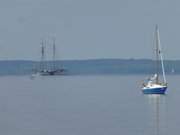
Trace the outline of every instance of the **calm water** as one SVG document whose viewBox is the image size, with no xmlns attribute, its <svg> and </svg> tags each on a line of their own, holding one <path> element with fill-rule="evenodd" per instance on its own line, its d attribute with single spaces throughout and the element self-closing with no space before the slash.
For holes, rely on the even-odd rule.
<svg viewBox="0 0 180 135">
<path fill-rule="evenodd" d="M 37 78 L 32 80 L 28 77 L 1 77 L 0 80 L 1 87 L 0 92 L 0 134 L 3 135 L 174 135 L 180 134 L 180 109 L 179 105 L 180 101 L 180 92 L 178 84 L 179 84 L 180 76 L 167 76 L 169 86 L 167 95 L 163 96 L 146 96 L 142 94 L 140 89 L 141 81 L 146 77 L 142 76 L 66 76 L 62 77 Z"/>
</svg>

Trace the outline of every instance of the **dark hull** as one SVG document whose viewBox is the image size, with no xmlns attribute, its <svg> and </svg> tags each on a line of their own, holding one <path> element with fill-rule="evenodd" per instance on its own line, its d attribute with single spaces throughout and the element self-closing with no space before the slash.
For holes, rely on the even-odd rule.
<svg viewBox="0 0 180 135">
<path fill-rule="evenodd" d="M 41 70 L 40 75 L 45 76 L 50 76 L 61 75 L 65 75 L 67 73 L 66 70 L 62 69 L 58 70 L 46 71 L 42 71 Z"/>
</svg>

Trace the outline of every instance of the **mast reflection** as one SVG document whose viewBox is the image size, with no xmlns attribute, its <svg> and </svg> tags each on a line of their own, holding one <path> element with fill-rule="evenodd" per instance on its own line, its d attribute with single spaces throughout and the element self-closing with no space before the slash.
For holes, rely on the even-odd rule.
<svg viewBox="0 0 180 135">
<path fill-rule="evenodd" d="M 164 124 L 165 124 L 163 116 L 164 118 L 166 111 L 165 107 L 166 109 L 166 103 L 165 101 L 166 95 L 153 94 L 151 95 L 147 95 L 150 107 L 152 111 L 152 125 L 153 129 L 152 127 L 153 133 L 155 135 L 159 135 L 163 134 L 164 135 L 163 130 Z"/>
</svg>

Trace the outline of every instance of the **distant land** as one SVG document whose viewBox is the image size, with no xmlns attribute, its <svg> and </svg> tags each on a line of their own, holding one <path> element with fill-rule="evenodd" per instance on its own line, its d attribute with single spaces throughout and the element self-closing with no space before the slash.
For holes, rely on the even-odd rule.
<svg viewBox="0 0 180 135">
<path fill-rule="evenodd" d="M 155 69 L 154 63 L 155 61 L 148 59 L 95 59 L 89 60 L 68 60 L 56 61 L 56 65 L 59 67 L 62 67 L 68 70 L 67 75 L 96 75 L 100 74 L 109 75 L 113 75 L 118 74 L 116 75 L 127 74 L 150 74 L 154 73 Z M 32 74 L 34 70 L 38 70 L 40 63 L 36 61 L 16 60 L 2 60 L 4 61 L 0 61 L 0 75 L 25 75 Z M 169 74 L 180 74 L 180 60 L 166 60 L 164 61 L 166 73 Z M 47 62 L 46 65 L 51 65 L 51 62 Z"/>
</svg>

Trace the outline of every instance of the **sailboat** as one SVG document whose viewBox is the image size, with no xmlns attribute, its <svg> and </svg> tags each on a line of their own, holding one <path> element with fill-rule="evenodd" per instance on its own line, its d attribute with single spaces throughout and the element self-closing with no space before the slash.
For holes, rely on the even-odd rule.
<svg viewBox="0 0 180 135">
<path fill-rule="evenodd" d="M 49 72 L 47 68 L 47 62 L 45 60 L 45 48 L 44 41 L 42 41 L 41 44 L 41 55 L 40 68 L 38 72 L 36 73 L 39 75 L 49 75 Z"/>
<path fill-rule="evenodd" d="M 55 38 L 53 41 L 53 56 L 52 67 L 50 71 L 49 69 L 49 75 L 64 75 L 66 73 L 66 69 L 62 68 L 63 67 L 59 68 L 56 64 L 56 51 Z"/>
<path fill-rule="evenodd" d="M 51 63 L 53 64 L 49 67 L 50 66 L 48 66 L 50 62 L 45 61 L 45 48 L 43 40 L 41 44 L 42 45 L 41 48 L 41 56 L 40 69 L 38 73 L 36 73 L 43 76 L 56 75 L 64 75 L 66 71 L 64 68 L 58 68 L 56 65 L 56 59 L 55 61 L 56 51 L 55 40 L 53 40 L 53 59 Z"/>
<path fill-rule="evenodd" d="M 161 46 L 160 41 L 159 30 L 157 25 L 156 24 L 155 32 L 155 36 L 156 52 L 156 72 L 153 76 L 148 79 L 147 83 L 143 83 L 142 90 L 144 94 L 165 94 L 165 93 L 167 89 L 167 85 L 165 73 L 163 59 Z M 160 78 L 159 73 L 160 75 L 159 71 L 161 67 L 163 77 L 163 81 L 161 82 L 160 83 Z"/>
</svg>

